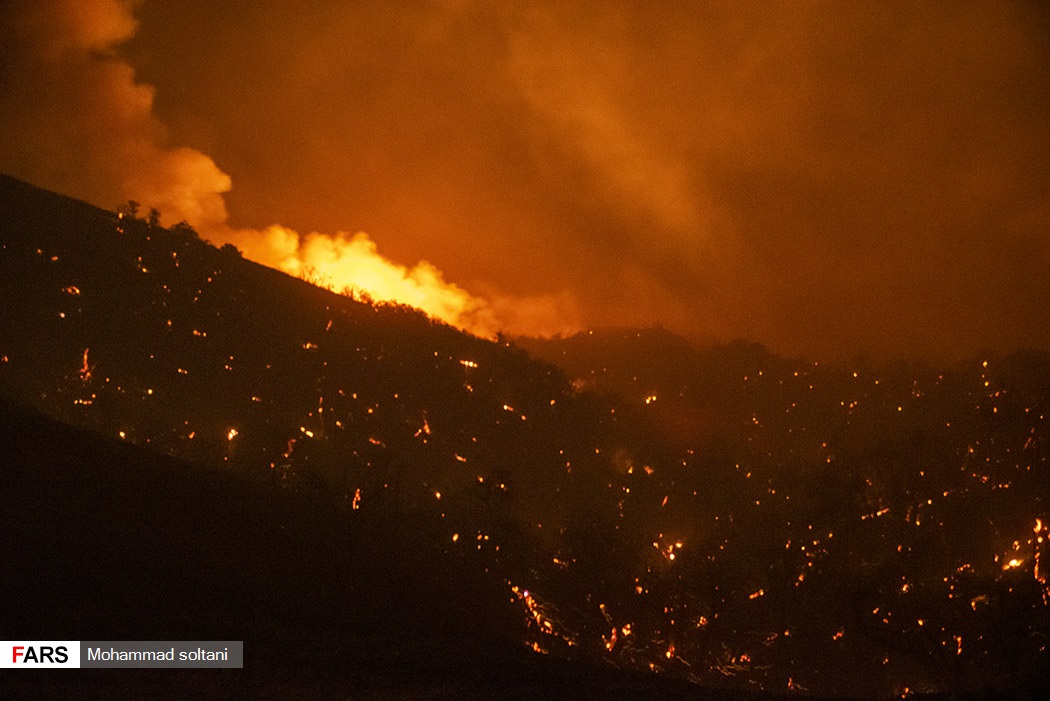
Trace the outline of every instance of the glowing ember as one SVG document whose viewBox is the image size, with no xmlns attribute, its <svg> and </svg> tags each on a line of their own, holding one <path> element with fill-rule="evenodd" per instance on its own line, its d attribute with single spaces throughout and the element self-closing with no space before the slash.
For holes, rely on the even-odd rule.
<svg viewBox="0 0 1050 701">
<path fill-rule="evenodd" d="M 82 363 L 79 374 L 82 380 L 86 382 L 90 381 L 92 376 L 89 364 L 89 349 L 85 348 L 83 352 Z"/>
<path fill-rule="evenodd" d="M 617 629 L 614 625 L 611 630 L 610 634 L 608 638 L 603 638 L 605 645 L 606 649 L 611 652 L 615 647 L 618 640 L 618 634 Z"/>
</svg>

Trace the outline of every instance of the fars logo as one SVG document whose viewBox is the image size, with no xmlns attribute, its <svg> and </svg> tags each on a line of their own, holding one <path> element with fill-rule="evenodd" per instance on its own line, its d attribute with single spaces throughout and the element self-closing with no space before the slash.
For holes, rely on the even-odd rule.
<svg viewBox="0 0 1050 701">
<path fill-rule="evenodd" d="M 80 641 L 0 641 L 0 668 L 12 668 L 23 669 L 56 667 L 79 668 L 80 664 Z"/>
</svg>

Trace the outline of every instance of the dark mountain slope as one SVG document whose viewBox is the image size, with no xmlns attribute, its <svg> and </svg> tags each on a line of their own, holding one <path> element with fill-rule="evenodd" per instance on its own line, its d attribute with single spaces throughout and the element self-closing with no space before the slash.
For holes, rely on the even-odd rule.
<svg viewBox="0 0 1050 701">
<path fill-rule="evenodd" d="M 0 595 L 6 603 L 3 625 L 8 633 L 31 632 L 36 638 L 151 639 L 245 639 L 246 669 L 181 672 L 140 670 L 31 673 L 4 670 L 0 683 L 6 697 L 63 698 L 219 697 L 276 698 L 345 694 L 348 689 L 367 698 L 577 698 L 579 693 L 685 699 L 689 687 L 670 681 L 548 661 L 527 652 L 511 634 L 521 626 L 510 603 L 463 556 L 418 548 L 423 532 L 390 531 L 387 518 L 354 519 L 313 495 L 273 489 L 243 477 L 188 464 L 63 424 L 0 401 L 0 475 L 5 489 L 0 511 L 0 558 L 8 565 L 0 582 Z"/>
</svg>

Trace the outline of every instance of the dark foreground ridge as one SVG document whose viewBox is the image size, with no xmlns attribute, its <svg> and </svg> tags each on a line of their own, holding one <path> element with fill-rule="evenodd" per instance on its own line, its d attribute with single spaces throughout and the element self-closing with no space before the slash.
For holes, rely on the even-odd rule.
<svg viewBox="0 0 1050 701">
<path fill-rule="evenodd" d="M 161 228 L 0 177 L 0 388 L 3 540 L 5 600 L 20 601 L 4 622 L 21 636 L 43 639 L 244 639 L 246 670 L 184 674 L 172 695 L 388 698 L 669 698 L 882 697 L 921 694 L 1022 696 L 1046 688 L 1050 623 L 1044 540 L 1050 520 L 1049 359 L 1039 352 L 979 358 L 958 368 L 832 368 L 773 356 L 757 346 L 738 344 L 699 351 L 663 331 L 606 331 L 553 341 L 492 342 L 466 335 L 404 307 L 368 304 L 315 287 L 206 244 L 188 227 Z M 142 696 L 172 679 L 148 671 L 82 672 L 44 676 L 55 696 Z M 15 696 L 35 693 L 29 681 L 7 675 Z"/>
<path fill-rule="evenodd" d="M 635 697 L 688 698 L 692 685 L 603 667 L 569 664 L 531 654 L 510 635 L 517 624 L 505 599 L 491 596 L 496 589 L 459 558 L 416 548 L 421 533 L 390 531 L 384 523 L 355 520 L 312 496 L 272 489 L 236 475 L 221 474 L 55 422 L 34 412 L 0 401 L 0 471 L 5 487 L 0 558 L 12 564 L 0 585 L 4 601 L 19 603 L 5 610 L 5 631 L 29 631 L 43 639 L 92 634 L 104 639 L 136 639 L 147 626 L 151 637 L 162 639 L 243 637 L 246 642 L 246 670 L 179 671 L 126 670 L 32 673 L 4 670 L 3 687 L 37 697 L 42 688 L 62 698 L 138 696 L 184 698 L 189 694 L 256 697 L 417 698 L 517 698 Z"/>
</svg>

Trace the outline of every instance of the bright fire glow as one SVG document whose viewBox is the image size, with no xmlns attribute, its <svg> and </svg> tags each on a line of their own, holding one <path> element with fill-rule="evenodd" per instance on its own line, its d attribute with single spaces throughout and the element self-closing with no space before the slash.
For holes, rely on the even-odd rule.
<svg viewBox="0 0 1050 701">
<path fill-rule="evenodd" d="M 487 299 L 481 298 L 446 280 L 439 269 L 427 261 L 421 261 L 410 267 L 391 261 L 380 254 L 374 241 L 364 232 L 328 234 L 317 233 L 301 234 L 291 229 L 275 224 L 261 231 L 231 229 L 222 224 L 204 231 L 210 238 L 235 244 L 247 258 L 341 293 L 346 293 L 371 301 L 404 304 L 421 310 L 430 316 L 478 336 L 493 338 L 502 330 L 530 334 L 548 334 L 573 331 L 578 327 L 573 301 L 561 296 L 539 296 Z M 469 368 L 477 365 L 463 363 Z"/>
<path fill-rule="evenodd" d="M 284 226 L 272 225 L 251 239 L 240 239 L 246 256 L 294 275 L 310 279 L 341 292 L 347 289 L 357 294 L 364 293 L 376 301 L 398 302 L 413 306 L 442 321 L 465 328 L 479 335 L 492 336 L 496 331 L 494 318 L 484 303 L 456 285 L 445 281 L 441 272 L 428 262 L 422 261 L 410 268 L 389 261 L 379 254 L 375 243 L 363 232 L 330 236 L 315 234 L 302 236 Z"/>
</svg>

